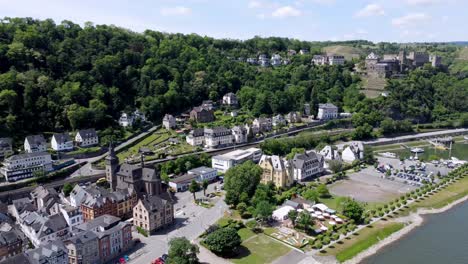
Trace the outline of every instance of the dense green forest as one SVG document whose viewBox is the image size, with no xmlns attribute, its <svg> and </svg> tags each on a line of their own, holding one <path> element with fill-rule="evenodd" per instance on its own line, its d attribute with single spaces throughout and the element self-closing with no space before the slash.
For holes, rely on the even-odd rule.
<svg viewBox="0 0 468 264">
<path fill-rule="evenodd" d="M 87 24 L 82 27 L 70 21 L 57 24 L 51 20 L 36 20 L 29 18 L 6 18 L 0 21 L 0 131 L 2 135 L 22 135 L 33 132 L 60 131 L 90 127 L 105 129 L 116 125 L 116 120 L 122 111 L 131 111 L 138 107 L 153 121 L 159 121 L 165 113 L 178 113 L 185 111 L 207 99 L 218 100 L 227 92 L 237 92 L 242 106 L 256 116 L 274 113 L 284 113 L 294 110 L 301 110 L 303 103 L 310 102 L 315 110 L 318 103 L 333 102 L 345 111 L 360 112 L 365 118 L 359 125 L 377 126 L 384 117 L 399 119 L 409 118 L 412 122 L 426 122 L 467 111 L 467 80 L 458 79 L 439 69 L 425 68 L 411 73 L 406 79 L 390 82 L 389 89 L 392 93 L 388 98 L 366 99 L 360 92 L 360 78 L 352 73 L 353 63 L 349 62 L 343 66 L 317 67 L 310 65 L 312 55 L 320 53 L 322 48 L 333 43 L 329 42 L 308 42 L 282 38 L 255 38 L 244 41 L 208 38 L 196 35 L 170 34 L 147 30 L 143 34 L 112 26 Z M 239 57 L 255 57 L 262 54 L 278 53 L 285 57 L 289 49 L 309 49 L 311 54 L 293 57 L 290 65 L 273 68 L 261 68 L 235 59 Z M 367 41 L 342 42 L 341 45 L 368 46 L 373 44 Z M 394 44 L 381 46 L 383 50 L 395 50 Z"/>
</svg>

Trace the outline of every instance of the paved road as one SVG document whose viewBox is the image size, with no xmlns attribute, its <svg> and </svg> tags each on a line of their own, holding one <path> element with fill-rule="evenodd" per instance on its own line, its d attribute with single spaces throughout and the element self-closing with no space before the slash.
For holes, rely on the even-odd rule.
<svg viewBox="0 0 468 264">
<path fill-rule="evenodd" d="M 222 197 L 217 197 L 213 199 L 214 207 L 208 209 L 198 206 L 193 203 L 193 197 L 191 193 L 187 192 L 177 193 L 176 196 L 178 200 L 175 206 L 176 213 L 175 214 L 176 224 L 171 230 L 163 231 L 149 237 L 144 237 L 139 234 L 134 232 L 134 237 L 140 238 L 142 242 L 142 247 L 130 254 L 130 263 L 140 264 L 149 264 L 153 260 L 167 252 L 169 239 L 176 237 L 185 237 L 193 242 L 199 235 L 203 233 L 205 229 L 216 222 L 221 217 L 228 208 L 224 202 Z M 207 193 L 212 192 L 217 184 L 215 183 L 209 186 Z M 202 197 L 203 192 L 198 192 L 196 197 Z"/>
<path fill-rule="evenodd" d="M 415 139 L 428 138 L 443 136 L 450 135 L 459 135 L 466 134 L 468 133 L 468 129 L 462 128 L 460 129 L 453 129 L 438 131 L 422 133 L 415 134 L 395 137 L 381 138 L 376 139 L 372 140 L 364 141 L 365 144 L 372 145 L 379 145 L 395 143 L 413 140 Z"/>
</svg>

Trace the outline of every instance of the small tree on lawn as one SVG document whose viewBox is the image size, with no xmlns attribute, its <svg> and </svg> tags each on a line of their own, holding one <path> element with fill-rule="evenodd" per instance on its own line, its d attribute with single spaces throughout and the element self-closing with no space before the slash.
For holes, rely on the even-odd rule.
<svg viewBox="0 0 468 264">
<path fill-rule="evenodd" d="M 220 255 L 225 256 L 232 254 L 242 242 L 240 237 L 237 232 L 234 228 L 227 227 L 228 228 L 219 229 L 209 234 L 204 241 L 204 244 L 213 252 Z"/>
<path fill-rule="evenodd" d="M 294 227 L 296 225 L 296 221 L 298 216 L 298 212 L 296 210 L 292 210 L 288 212 L 288 217 L 291 221 Z"/>
<path fill-rule="evenodd" d="M 266 222 L 271 216 L 273 211 L 273 207 L 269 202 L 265 201 L 260 201 L 257 205 L 255 209 L 255 216 L 262 222 Z"/>
<path fill-rule="evenodd" d="M 317 239 L 314 244 L 314 248 L 317 249 L 321 249 L 323 246 L 321 241 Z"/>
<path fill-rule="evenodd" d="M 327 187 L 325 186 L 327 185 L 322 184 L 318 186 L 316 190 L 320 198 L 327 198 L 331 197 L 331 196 Z"/>
<path fill-rule="evenodd" d="M 329 237 L 328 236 L 324 236 L 322 240 L 323 244 L 326 245 L 330 244 L 330 242 L 331 242 Z"/>
<path fill-rule="evenodd" d="M 206 195 L 206 191 L 208 187 L 209 183 L 208 180 L 205 179 L 204 181 L 203 179 L 202 186 L 204 194 L 205 197 Z"/>
<path fill-rule="evenodd" d="M 339 234 L 337 233 L 333 233 L 331 237 L 333 241 L 335 241 L 339 239 Z"/>
<path fill-rule="evenodd" d="M 362 221 L 364 209 L 362 205 L 356 201 L 352 199 L 346 199 L 344 203 L 343 204 L 343 215 L 353 220 L 357 223 L 359 223 Z"/>
<path fill-rule="evenodd" d="M 307 213 L 305 211 L 301 213 L 300 213 L 297 222 L 298 220 L 298 224 L 306 231 L 310 228 L 309 227 L 311 220 L 311 216 Z"/>
<path fill-rule="evenodd" d="M 247 210 L 247 205 L 243 202 L 242 202 L 238 204 L 236 208 L 239 212 L 240 215 L 242 216 Z"/>
<path fill-rule="evenodd" d="M 199 249 L 197 245 L 191 244 L 189 240 L 183 237 L 178 237 L 170 240 L 169 245 L 168 258 L 166 263 L 171 264 L 194 264 L 199 263 L 197 255 L 199 253 Z"/>
<path fill-rule="evenodd" d="M 194 180 L 193 179 L 189 187 L 189 191 L 193 194 L 194 201 L 196 201 L 196 192 L 199 191 L 199 184 Z"/>
</svg>

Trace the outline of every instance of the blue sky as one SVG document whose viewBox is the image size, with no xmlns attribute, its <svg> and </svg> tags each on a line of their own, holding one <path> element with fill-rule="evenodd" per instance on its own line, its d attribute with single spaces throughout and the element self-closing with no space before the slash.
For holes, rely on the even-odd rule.
<svg viewBox="0 0 468 264">
<path fill-rule="evenodd" d="M 290 37 L 305 40 L 336 40 L 367 39 L 373 41 L 392 41 L 399 42 L 468 40 L 468 30 L 464 27 L 467 23 L 468 0 L 376 0 L 372 1 L 356 0 L 151 0 L 82 0 L 78 1 L 66 0 L 0 0 L 0 17 L 15 17 L 52 18 L 58 23 L 66 18 L 80 24 L 89 21 L 99 24 L 112 24 L 140 32 L 146 29 L 168 32 L 195 33 L 220 38 L 246 39 L 257 35 L 265 37 L 270 36 Z"/>
</svg>

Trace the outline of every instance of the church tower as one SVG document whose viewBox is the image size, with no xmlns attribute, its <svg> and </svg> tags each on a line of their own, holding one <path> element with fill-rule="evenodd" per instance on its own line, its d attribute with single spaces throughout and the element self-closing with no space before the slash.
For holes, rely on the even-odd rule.
<svg viewBox="0 0 468 264">
<path fill-rule="evenodd" d="M 119 160 L 115 153 L 112 143 L 109 145 L 109 149 L 107 157 L 105 159 L 106 174 L 106 178 L 110 185 L 112 191 L 116 191 L 117 181 L 117 172 L 119 165 Z"/>
</svg>

